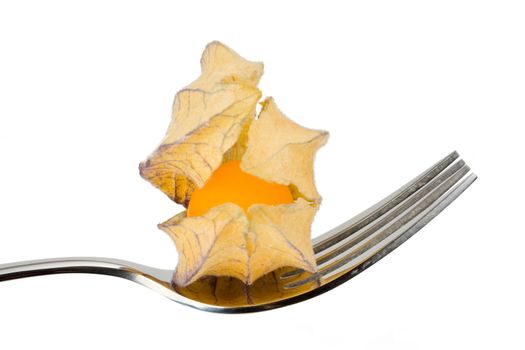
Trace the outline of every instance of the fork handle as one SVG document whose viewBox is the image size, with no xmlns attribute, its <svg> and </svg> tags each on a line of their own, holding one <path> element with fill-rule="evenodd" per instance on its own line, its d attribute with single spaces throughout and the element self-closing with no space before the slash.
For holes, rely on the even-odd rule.
<svg viewBox="0 0 525 350">
<path fill-rule="evenodd" d="M 36 276 L 69 273 L 84 273 L 105 275 L 109 275 L 128 279 L 136 281 L 139 276 L 147 275 L 157 277 L 162 270 L 156 269 L 146 266 L 123 260 L 108 258 L 84 257 L 68 257 L 66 258 L 57 258 L 25 261 L 5 264 L 0 264 L 0 282 L 10 280 Z"/>
</svg>

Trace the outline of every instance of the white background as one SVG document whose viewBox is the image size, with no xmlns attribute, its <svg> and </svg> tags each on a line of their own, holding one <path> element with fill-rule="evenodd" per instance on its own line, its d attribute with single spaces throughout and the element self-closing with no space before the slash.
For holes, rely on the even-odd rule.
<svg viewBox="0 0 525 350">
<path fill-rule="evenodd" d="M 200 54 L 208 42 L 219 39 L 248 59 L 265 62 L 265 73 L 260 85 L 265 96 L 272 96 L 287 115 L 305 126 L 330 130 L 331 138 L 316 159 L 316 177 L 324 202 L 313 226 L 313 235 L 320 234 L 370 206 L 456 148 L 480 179 L 426 228 L 382 261 L 346 284 L 315 299 L 286 308 L 258 314 L 232 315 L 209 314 L 178 305 L 143 287 L 111 277 L 82 275 L 59 275 L 0 283 L 0 349 L 109 349 L 211 347 L 238 349 L 288 348 L 365 349 L 524 349 L 525 300 L 523 246 L 524 148 L 522 120 L 525 114 L 525 13 L 522 1 L 492 1 L 232 2 L 40 1 L 1 1 L 0 10 L 0 263 L 29 259 L 68 256 L 108 256 L 170 269 L 177 263 L 174 245 L 155 225 L 181 210 L 138 176 L 138 163 L 157 146 L 167 127 L 174 93 L 198 76 Z"/>
</svg>

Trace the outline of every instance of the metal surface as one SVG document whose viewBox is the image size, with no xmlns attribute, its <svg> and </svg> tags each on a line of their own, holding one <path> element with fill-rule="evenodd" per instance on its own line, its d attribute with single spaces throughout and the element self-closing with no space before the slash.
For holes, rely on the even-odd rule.
<svg viewBox="0 0 525 350">
<path fill-rule="evenodd" d="M 459 157 L 457 153 L 453 152 L 428 170 L 380 202 L 354 218 L 313 240 L 319 272 L 312 274 L 295 269 L 281 269 L 263 277 L 250 286 L 246 286 L 236 279 L 223 277 L 206 277 L 185 288 L 174 287 L 171 282 L 173 271 L 155 268 L 117 259 L 88 257 L 84 258 L 65 258 L 37 260 L 0 265 L 0 281 L 43 275 L 67 273 L 84 273 L 108 275 L 124 278 L 140 284 L 184 305 L 211 312 L 236 313 L 262 311 L 289 305 L 311 298 L 337 287 L 366 269 L 399 246 L 428 223 L 475 181 L 476 177 Z"/>
</svg>

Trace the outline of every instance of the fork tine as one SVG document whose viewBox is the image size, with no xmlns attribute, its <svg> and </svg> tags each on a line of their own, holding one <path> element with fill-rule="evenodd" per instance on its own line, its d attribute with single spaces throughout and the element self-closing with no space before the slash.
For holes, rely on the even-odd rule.
<svg viewBox="0 0 525 350">
<path fill-rule="evenodd" d="M 350 248 L 343 251 L 339 254 L 332 256 L 331 259 L 326 259 L 324 263 L 318 268 L 325 271 L 325 267 L 328 266 L 351 260 L 364 252 L 400 229 L 400 228 L 422 212 L 447 191 L 466 174 L 470 170 L 468 166 L 463 166 L 450 174 L 452 175 L 449 177 L 433 190 L 428 192 L 428 194 L 404 210 L 403 215 L 399 215 L 393 222 L 385 227 L 382 231 L 376 230 L 370 232 L 368 236 L 360 242 L 351 245 Z M 333 267 L 327 267 L 326 270 L 333 270 Z"/>
<path fill-rule="evenodd" d="M 433 166 L 411 181 L 381 201 L 350 220 L 318 237 L 313 240 L 314 246 L 314 252 L 317 253 L 338 242 L 344 239 L 353 233 L 359 230 L 389 211 L 426 184 L 444 170 L 460 156 L 455 150 Z"/>
<path fill-rule="evenodd" d="M 432 220 L 469 187 L 478 177 L 474 174 L 470 174 L 432 205 L 422 214 L 410 222 L 410 224 L 403 228 L 399 234 L 396 234 L 397 238 L 392 240 L 381 248 L 372 252 L 373 254 L 357 265 L 355 262 L 351 262 L 330 274 L 325 275 L 325 279 L 329 279 L 334 276 L 337 276 L 343 271 L 346 271 L 345 276 L 339 276 L 344 278 L 338 282 L 341 283 L 355 276 L 366 269 L 398 247 L 406 241 Z"/>
<path fill-rule="evenodd" d="M 438 176 L 422 188 L 379 219 L 353 234 L 346 239 L 322 251 L 322 255 L 318 256 L 317 261 L 317 265 L 319 266 L 330 260 L 334 257 L 358 244 L 377 231 L 388 224 L 428 194 L 444 181 L 453 175 L 465 165 L 465 161 L 461 160 L 454 163 Z"/>
<path fill-rule="evenodd" d="M 316 254 L 323 252 L 357 232 L 383 216 L 418 191 L 428 183 L 434 179 L 459 157 L 458 153 L 454 151 L 441 160 L 408 183 L 384 199 L 355 217 L 322 235 L 313 239 L 313 249 Z M 299 275 L 303 271 L 299 269 L 294 269 L 282 274 L 279 278 L 284 279 Z"/>
<path fill-rule="evenodd" d="M 318 272 L 303 279 L 291 282 L 284 287 L 287 289 L 297 287 L 310 282 L 316 281 L 320 278 L 328 279 L 344 272 L 353 266 L 358 265 L 364 262 L 377 254 L 392 242 L 403 235 L 408 230 L 415 224 L 410 224 L 414 219 L 417 222 L 421 221 L 424 216 L 429 214 L 434 208 L 449 197 L 449 190 L 465 176 L 470 171 L 469 167 L 465 165 L 444 181 L 436 188 L 414 205 L 406 210 L 402 215 L 385 228 L 371 235 L 365 240 L 352 248 L 325 262 Z M 466 178 L 470 181 L 467 186 L 474 181 L 475 175 L 474 179 Z M 432 214 L 432 218 L 436 216 L 442 209 L 438 213 Z M 453 200 L 447 201 L 447 205 Z"/>
</svg>

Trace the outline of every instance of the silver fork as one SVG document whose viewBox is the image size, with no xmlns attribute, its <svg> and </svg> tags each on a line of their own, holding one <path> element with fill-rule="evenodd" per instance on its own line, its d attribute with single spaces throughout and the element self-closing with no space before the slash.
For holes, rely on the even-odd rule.
<svg viewBox="0 0 525 350">
<path fill-rule="evenodd" d="M 171 284 L 173 271 L 156 268 L 118 259 L 86 257 L 36 260 L 0 265 L 0 282 L 9 280 L 42 275 L 65 273 L 84 273 L 108 275 L 124 278 L 140 284 L 184 305 L 207 311 L 226 313 L 241 313 L 268 310 L 293 304 L 317 296 L 338 286 L 365 270 L 403 243 L 428 223 L 475 181 L 476 177 L 457 153 L 453 152 L 416 178 L 386 198 L 359 215 L 313 240 L 313 245 L 319 271 L 314 274 L 295 269 L 281 269 L 263 277 L 250 286 L 246 286 L 236 279 L 223 277 L 206 277 L 185 288 L 180 288 Z"/>
</svg>

